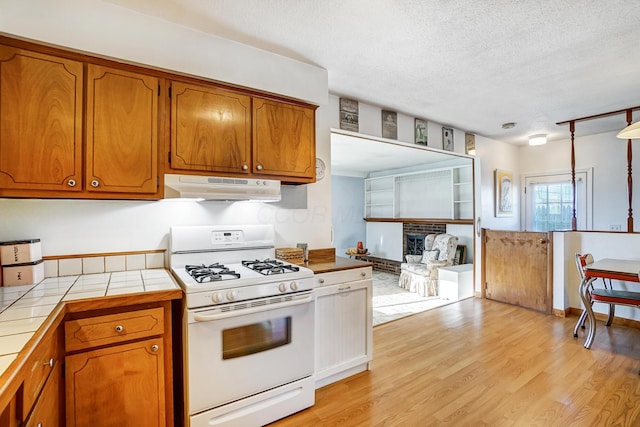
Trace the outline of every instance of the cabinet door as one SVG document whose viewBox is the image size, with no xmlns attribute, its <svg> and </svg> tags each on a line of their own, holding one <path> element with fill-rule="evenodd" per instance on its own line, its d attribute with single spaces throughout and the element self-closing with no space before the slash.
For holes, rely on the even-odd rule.
<svg viewBox="0 0 640 427">
<path fill-rule="evenodd" d="M 61 422 L 61 407 L 63 394 L 62 383 L 62 371 L 61 364 L 57 364 L 47 381 L 36 403 L 32 412 L 24 425 L 26 427 L 55 427 L 63 425 Z"/>
<path fill-rule="evenodd" d="M 87 130 L 86 169 L 86 187 L 88 191 L 97 192 L 156 193 L 158 188 L 158 99 L 159 83 L 158 78 L 89 64 L 87 76 L 87 98 L 86 121 Z"/>
<path fill-rule="evenodd" d="M 66 357 L 65 377 L 66 391 L 66 415 L 68 427 L 105 425 L 114 426 L 163 426 L 167 424 L 165 417 L 165 408 L 163 339 L 157 338 L 80 353 Z"/>
<path fill-rule="evenodd" d="M 372 279 L 358 281 L 316 288 L 316 347 L 315 374 L 317 381 L 370 361 L 372 353 Z"/>
<path fill-rule="evenodd" d="M 253 98 L 253 151 L 254 155 L 253 172 L 257 174 L 285 176 L 288 181 L 315 182 L 315 113 L 313 109 L 257 98 Z"/>
<path fill-rule="evenodd" d="M 0 46 L 0 188 L 13 189 L 80 191 L 82 174 L 82 105 L 83 65 L 78 62 L 5 46 Z"/>
<path fill-rule="evenodd" d="M 171 101 L 171 144 L 170 163 L 172 169 L 199 170 L 199 171 L 233 173 L 251 173 L 251 100 L 249 96 L 219 89 L 187 84 L 173 81 Z"/>
</svg>

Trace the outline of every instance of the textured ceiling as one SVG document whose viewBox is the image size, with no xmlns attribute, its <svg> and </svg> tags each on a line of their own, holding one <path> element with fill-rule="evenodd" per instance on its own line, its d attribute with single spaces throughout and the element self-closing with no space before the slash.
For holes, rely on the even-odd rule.
<svg viewBox="0 0 640 427">
<path fill-rule="evenodd" d="M 451 126 L 464 131 L 515 144 L 524 144 L 530 134 L 547 133 L 551 140 L 568 138 L 568 128 L 554 123 L 640 105 L 640 9 L 637 2 L 626 0 L 575 1 L 561 0 L 283 0 L 107 0 L 121 6 L 322 67 L 327 69 L 331 93 Z M 624 115 L 612 119 L 584 122 L 576 126 L 577 136 L 619 129 L 625 126 Z M 518 123 L 512 130 L 502 130 L 501 125 L 506 122 Z"/>
</svg>

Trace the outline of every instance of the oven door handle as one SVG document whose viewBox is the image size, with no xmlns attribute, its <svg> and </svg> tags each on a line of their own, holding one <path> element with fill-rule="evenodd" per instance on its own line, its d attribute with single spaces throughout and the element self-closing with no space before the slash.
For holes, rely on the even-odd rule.
<svg viewBox="0 0 640 427">
<path fill-rule="evenodd" d="M 279 303 L 269 304 L 261 306 L 241 309 L 223 312 L 220 311 L 212 314 L 194 314 L 194 320 L 198 322 L 204 322 L 222 319 L 244 315 L 257 313 L 299 305 L 311 303 L 313 300 L 313 294 L 310 293 L 305 296 L 294 297 L 292 300 Z"/>
</svg>

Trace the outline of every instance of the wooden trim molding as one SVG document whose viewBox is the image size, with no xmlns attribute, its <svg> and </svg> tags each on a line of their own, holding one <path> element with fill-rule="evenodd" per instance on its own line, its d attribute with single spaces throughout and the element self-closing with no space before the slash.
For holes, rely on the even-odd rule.
<svg viewBox="0 0 640 427">
<path fill-rule="evenodd" d="M 563 309 L 565 310 L 559 309 L 555 309 L 555 308 L 552 310 L 552 314 L 556 317 L 564 318 L 569 316 L 571 312 L 572 309 L 571 308 Z"/>
<path fill-rule="evenodd" d="M 364 221 L 369 222 L 389 222 L 412 223 L 441 224 L 454 224 L 473 225 L 475 220 L 471 219 L 451 219 L 433 218 L 429 219 L 425 218 L 363 218 Z"/>
<path fill-rule="evenodd" d="M 88 254 L 77 254 L 63 255 L 43 256 L 42 259 L 46 261 L 49 260 L 72 259 L 83 258 L 101 257 L 116 256 L 136 255 L 143 254 L 160 253 L 164 253 L 167 251 L 164 249 L 158 249 L 156 250 L 137 251 L 115 252 L 100 253 Z"/>
</svg>

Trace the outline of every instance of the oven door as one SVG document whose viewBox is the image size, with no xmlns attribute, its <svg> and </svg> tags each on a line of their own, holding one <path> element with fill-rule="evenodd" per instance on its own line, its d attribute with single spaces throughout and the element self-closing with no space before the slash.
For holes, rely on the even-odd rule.
<svg viewBox="0 0 640 427">
<path fill-rule="evenodd" d="M 185 357 L 188 382 L 188 410 L 190 415 L 253 395 L 312 375 L 314 366 L 314 300 L 311 291 L 292 295 L 266 298 L 230 304 L 207 309 L 187 310 L 186 352 Z"/>
</svg>

